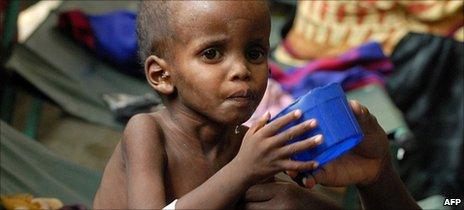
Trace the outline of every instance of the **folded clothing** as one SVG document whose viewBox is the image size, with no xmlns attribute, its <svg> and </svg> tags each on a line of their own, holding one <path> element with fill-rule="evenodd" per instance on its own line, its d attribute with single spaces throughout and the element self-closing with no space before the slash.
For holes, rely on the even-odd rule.
<svg viewBox="0 0 464 210">
<path fill-rule="evenodd" d="M 298 98 L 314 88 L 336 82 L 341 84 L 344 90 L 350 90 L 368 84 L 376 83 L 384 86 L 384 77 L 390 74 L 393 68 L 393 65 L 384 53 L 380 44 L 375 42 L 371 42 L 350 50 L 339 56 L 314 60 L 301 67 L 291 68 L 285 70 L 281 69 L 276 65 L 270 64 L 271 73 L 271 77 L 281 84 L 284 90 L 290 93 L 294 98 Z"/>
<path fill-rule="evenodd" d="M 137 43 L 136 26 L 136 13 L 124 10 L 114 11 L 109 13 L 96 15 L 86 14 L 79 10 L 70 10 L 59 15 L 58 26 L 61 30 L 70 35 L 74 40 L 83 45 L 94 53 L 100 58 L 111 63 L 116 65 L 121 69 L 133 74 L 142 76 L 144 71 L 140 71 L 140 65 L 138 61 L 137 52 L 138 47 Z"/>
<path fill-rule="evenodd" d="M 368 1 L 298 1 L 297 11 L 293 25 L 286 38 L 281 44 L 281 48 L 292 57 L 306 60 L 338 55 L 349 49 L 370 41 L 375 41 L 381 43 L 387 54 L 391 53 L 398 41 L 410 31 L 452 36 L 462 34 L 463 24 L 463 1 L 380 1 L 376 0 Z"/>
<path fill-rule="evenodd" d="M 157 105 L 161 105 L 161 101 L 159 97 L 158 97 L 152 93 L 147 93 L 143 95 L 133 95 L 121 93 L 113 93 L 109 94 L 103 94 L 102 97 L 105 102 L 106 102 L 110 109 L 113 113 L 118 121 L 125 123 L 134 115 L 140 113 L 152 111 Z"/>
</svg>

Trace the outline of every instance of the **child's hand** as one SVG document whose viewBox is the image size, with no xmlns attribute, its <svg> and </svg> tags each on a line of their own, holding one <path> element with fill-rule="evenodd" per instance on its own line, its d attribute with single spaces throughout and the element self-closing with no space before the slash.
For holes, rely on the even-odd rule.
<svg viewBox="0 0 464 210">
<path fill-rule="evenodd" d="M 346 186 L 351 184 L 366 185 L 375 182 L 385 164 L 390 164 L 390 156 L 388 152 L 388 141 L 385 133 L 378 123 L 375 117 L 369 113 L 368 109 L 355 101 L 350 101 L 350 105 L 363 131 L 365 137 L 361 143 L 351 151 L 341 157 L 326 165 L 312 175 L 309 175 L 303 182 L 309 189 L 317 183 L 328 186 Z M 290 177 L 296 176 L 296 172 L 287 172 Z"/>
<path fill-rule="evenodd" d="M 314 161 L 303 162 L 295 161 L 289 159 L 292 155 L 312 148 L 318 145 L 322 142 L 322 135 L 317 135 L 305 140 L 288 145 L 285 144 L 293 138 L 298 136 L 316 127 L 316 119 L 309 120 L 294 126 L 278 135 L 277 132 L 291 122 L 301 117 L 301 111 L 297 110 L 266 124 L 270 116 L 268 113 L 252 126 L 245 135 L 240 149 L 237 155 L 232 162 L 236 163 L 244 171 L 239 171 L 248 177 L 249 181 L 254 184 L 281 171 L 288 170 L 293 170 L 297 171 L 306 170 L 312 170 L 318 167 L 318 163 Z"/>
</svg>

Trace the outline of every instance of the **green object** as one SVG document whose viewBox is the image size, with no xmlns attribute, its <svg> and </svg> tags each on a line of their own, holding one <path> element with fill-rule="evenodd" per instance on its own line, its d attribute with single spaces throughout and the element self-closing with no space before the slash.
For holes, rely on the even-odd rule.
<svg viewBox="0 0 464 210">
<path fill-rule="evenodd" d="M 2 60 L 8 56 L 9 54 L 10 49 L 14 39 L 17 33 L 17 20 L 19 12 L 20 2 L 19 0 L 13 0 L 8 2 L 6 10 L 5 9 L 4 30 L 2 36 L 1 42 Z"/>
<path fill-rule="evenodd" d="M 32 103 L 30 106 L 30 110 L 29 110 L 26 122 L 26 126 L 24 132 L 26 135 L 33 139 L 36 139 L 37 135 L 37 131 L 41 114 L 42 112 L 43 101 L 39 98 L 35 97 L 33 97 Z"/>
<path fill-rule="evenodd" d="M 12 121 L 12 114 L 14 110 L 14 105 L 16 97 L 16 95 L 12 86 L 10 86 L 11 84 L 7 82 L 8 83 L 4 84 L 3 95 L 1 102 L 1 110 L 0 108 L 1 115 L 1 119 L 9 123 L 13 122 Z"/>
<path fill-rule="evenodd" d="M 93 14 L 108 12 L 120 9 L 136 10 L 137 2 L 131 1 L 115 1 L 110 4 L 103 1 L 65 1 L 56 10 L 52 11 L 46 19 L 24 43 L 16 45 L 6 66 L 12 69 L 50 98 L 68 113 L 86 120 L 122 130 L 122 124 L 116 120 L 106 103 L 102 100 L 102 95 L 116 93 L 135 95 L 142 95 L 155 92 L 149 86 L 144 79 L 135 78 L 119 71 L 112 66 L 98 59 L 89 51 L 75 42 L 56 28 L 59 13 L 73 9 L 79 9 L 86 13 Z"/>
<path fill-rule="evenodd" d="M 347 190 L 346 195 L 344 202 L 344 209 L 350 210 L 355 209 L 361 209 L 359 203 L 360 205 L 360 203 L 357 190 L 355 186 L 353 185 L 349 185 L 351 186 L 348 186 L 346 190 Z"/>
<path fill-rule="evenodd" d="M 7 64 L 12 69 L 52 99 L 63 108 L 66 112 L 90 121 L 113 127 L 122 127 L 113 119 L 113 115 L 100 98 L 101 92 L 98 91 L 98 88 L 91 85 L 85 85 L 85 81 L 71 78 L 68 74 L 60 72 L 60 70 L 52 66 L 36 54 L 32 52 L 25 46 L 21 44 L 17 44 Z M 113 86 L 118 87 L 115 83 Z"/>
<path fill-rule="evenodd" d="M 65 204 L 83 204 L 88 207 L 92 207 L 92 200 L 98 186 L 101 175 L 94 171 L 79 166 L 61 158 L 47 149 L 39 143 L 29 138 L 0 120 L 0 195 L 19 193 L 29 193 L 36 197 L 54 197 L 60 199 Z"/>
</svg>

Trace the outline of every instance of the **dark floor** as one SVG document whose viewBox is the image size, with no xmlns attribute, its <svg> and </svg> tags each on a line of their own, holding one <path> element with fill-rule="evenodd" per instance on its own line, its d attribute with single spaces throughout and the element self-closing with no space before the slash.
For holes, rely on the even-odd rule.
<svg viewBox="0 0 464 210">
<path fill-rule="evenodd" d="M 66 159 L 91 169 L 102 171 L 115 146 L 122 136 L 122 131 L 114 130 L 110 128 L 92 123 L 76 118 L 65 113 L 57 106 L 49 102 L 45 101 L 41 111 L 37 131 L 37 140 L 45 145 L 49 149 Z M 31 107 L 32 99 L 31 95 L 23 90 L 18 90 L 15 101 L 15 105 L 12 121 L 12 126 L 21 131 L 24 131 L 28 112 Z"/>
</svg>

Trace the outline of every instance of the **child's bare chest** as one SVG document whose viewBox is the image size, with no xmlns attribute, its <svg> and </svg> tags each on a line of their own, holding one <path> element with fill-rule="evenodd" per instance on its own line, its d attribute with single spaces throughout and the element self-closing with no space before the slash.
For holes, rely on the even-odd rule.
<svg viewBox="0 0 464 210">
<path fill-rule="evenodd" d="M 166 186 L 167 197 L 173 197 L 173 199 L 178 198 L 186 194 L 199 186 L 217 172 L 211 167 L 208 164 L 197 161 L 191 160 L 186 160 L 184 161 L 173 161 L 168 164 L 167 169 L 167 176 L 165 180 Z"/>
<path fill-rule="evenodd" d="M 208 157 L 193 149 L 183 148 L 174 148 L 167 145 L 167 159 L 165 172 L 166 201 L 173 200 L 179 198 L 198 187 L 212 176 L 219 170 L 232 160 L 236 153 L 237 149 L 233 147 L 214 158 Z"/>
</svg>

